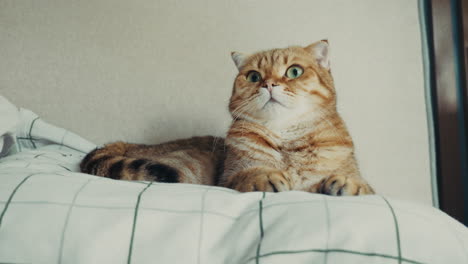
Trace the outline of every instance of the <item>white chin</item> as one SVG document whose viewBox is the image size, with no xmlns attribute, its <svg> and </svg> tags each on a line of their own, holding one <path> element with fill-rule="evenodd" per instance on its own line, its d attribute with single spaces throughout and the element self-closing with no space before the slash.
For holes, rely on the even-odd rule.
<svg viewBox="0 0 468 264">
<path fill-rule="evenodd" d="M 255 114 L 256 118 L 260 119 L 264 121 L 271 121 L 280 119 L 284 119 L 292 113 L 293 109 L 286 107 L 286 105 L 275 99 L 272 99 L 269 93 L 266 89 L 261 89 L 261 96 L 257 102 L 259 107 L 259 108 Z"/>
<path fill-rule="evenodd" d="M 270 100 L 264 105 L 264 109 L 276 107 L 284 107 L 284 105 L 275 100 Z"/>
<path fill-rule="evenodd" d="M 261 118 L 269 120 L 271 119 L 275 119 L 283 117 L 286 113 L 284 112 L 289 110 L 283 106 L 281 103 L 274 101 L 268 101 L 263 107 L 260 112 L 261 112 Z"/>
</svg>

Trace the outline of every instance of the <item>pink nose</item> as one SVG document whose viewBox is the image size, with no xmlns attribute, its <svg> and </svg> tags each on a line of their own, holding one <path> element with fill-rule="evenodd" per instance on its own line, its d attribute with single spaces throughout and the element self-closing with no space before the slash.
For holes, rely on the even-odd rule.
<svg viewBox="0 0 468 264">
<path fill-rule="evenodd" d="M 267 88 L 270 93 L 272 92 L 273 87 L 277 86 L 279 85 L 273 82 L 274 81 L 267 80 L 262 84 L 262 88 Z"/>
</svg>

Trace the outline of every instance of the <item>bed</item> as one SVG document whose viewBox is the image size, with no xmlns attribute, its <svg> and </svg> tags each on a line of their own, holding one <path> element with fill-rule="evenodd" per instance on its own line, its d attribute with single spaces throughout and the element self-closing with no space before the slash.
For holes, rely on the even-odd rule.
<svg viewBox="0 0 468 264">
<path fill-rule="evenodd" d="M 0 96 L 1 135 L 3 144 L 0 161 L 0 263 L 247 263 L 428 263 L 468 263 L 468 230 L 461 224 L 436 208 L 380 195 L 353 197 L 336 197 L 295 191 L 278 193 L 251 192 L 241 193 L 225 188 L 198 185 L 119 181 L 80 173 L 78 165 L 85 154 L 96 146 L 92 143 L 71 132 L 48 123 L 27 109 L 17 109 Z"/>
</svg>

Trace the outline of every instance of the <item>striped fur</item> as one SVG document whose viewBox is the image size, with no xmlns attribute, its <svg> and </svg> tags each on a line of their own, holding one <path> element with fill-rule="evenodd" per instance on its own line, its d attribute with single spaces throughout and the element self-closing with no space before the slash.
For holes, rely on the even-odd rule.
<svg viewBox="0 0 468 264">
<path fill-rule="evenodd" d="M 335 195 L 357 195 L 374 193 L 373 189 L 360 175 L 354 152 L 354 145 L 343 121 L 336 110 L 336 94 L 329 66 L 327 41 L 320 41 L 306 47 L 291 47 L 266 51 L 248 55 L 233 51 L 232 56 L 239 72 L 234 82 L 234 86 L 229 106 L 233 121 L 225 139 L 206 136 L 174 141 L 157 145 L 142 145 L 117 142 L 95 150 L 88 154 L 81 163 L 81 171 L 113 179 L 136 180 L 152 180 L 162 182 L 177 182 L 224 186 L 244 192 L 251 191 L 277 191 L 298 190 Z M 303 68 L 303 74 L 296 78 L 287 77 L 286 71 L 292 66 Z M 253 70 L 262 76 L 259 81 L 249 81 L 248 76 Z"/>
<path fill-rule="evenodd" d="M 173 141 L 157 145 L 150 145 L 132 144 L 121 142 L 117 142 L 109 144 L 100 149 L 96 149 L 85 156 L 80 165 L 81 171 L 87 173 L 114 179 L 131 180 L 141 180 L 176 183 L 177 182 L 213 185 L 217 183 L 217 175 L 221 175 L 224 156 L 224 139 L 208 136 Z"/>
</svg>

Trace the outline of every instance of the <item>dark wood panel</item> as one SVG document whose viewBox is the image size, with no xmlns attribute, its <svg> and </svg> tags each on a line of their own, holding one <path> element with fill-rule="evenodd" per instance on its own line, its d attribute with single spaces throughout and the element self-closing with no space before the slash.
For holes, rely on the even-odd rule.
<svg viewBox="0 0 468 264">
<path fill-rule="evenodd" d="M 464 196 L 467 191 L 467 187 L 464 187 L 464 168 L 468 161 L 463 156 L 464 147 L 463 144 L 467 136 L 463 134 L 463 124 L 460 119 L 464 107 L 460 107 L 459 92 L 457 92 L 456 71 L 455 67 L 454 46 L 452 30 L 452 25 L 451 0 L 433 0 L 434 43 L 435 45 L 438 113 L 438 119 L 439 126 L 438 130 L 439 138 L 439 176 L 438 180 L 439 202 L 440 208 L 453 217 L 467 225 L 468 221 L 467 213 L 468 205 L 464 201 Z M 468 1 L 464 1 L 463 13 L 467 14 L 467 8 Z M 465 29 L 465 43 L 468 43 L 468 38 Z M 459 26 L 463 26 L 462 22 Z"/>
</svg>

